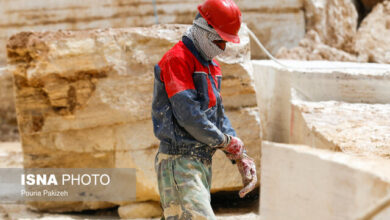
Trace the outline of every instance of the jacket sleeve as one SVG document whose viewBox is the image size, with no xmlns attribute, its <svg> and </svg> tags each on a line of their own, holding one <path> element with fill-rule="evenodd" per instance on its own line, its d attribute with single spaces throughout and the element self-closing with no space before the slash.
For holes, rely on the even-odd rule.
<svg viewBox="0 0 390 220">
<path fill-rule="evenodd" d="M 221 106 L 222 104 L 222 122 L 221 131 L 225 134 L 227 134 L 233 136 L 237 136 L 237 135 L 231 124 L 229 119 L 225 113 L 224 107 L 222 103 Z"/>
<path fill-rule="evenodd" d="M 172 107 L 173 114 L 177 122 L 181 126 L 192 136 L 198 141 L 213 147 L 222 143 L 224 139 L 223 133 L 212 123 L 208 119 L 201 109 L 200 103 L 197 99 L 197 95 L 192 76 L 191 66 L 183 59 L 173 56 L 162 65 L 162 79 L 165 85 L 165 88 Z"/>
</svg>

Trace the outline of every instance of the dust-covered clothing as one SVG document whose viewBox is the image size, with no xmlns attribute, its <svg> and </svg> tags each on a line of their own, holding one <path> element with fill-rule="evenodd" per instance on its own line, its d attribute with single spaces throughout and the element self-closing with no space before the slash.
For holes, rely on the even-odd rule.
<svg viewBox="0 0 390 220">
<path fill-rule="evenodd" d="M 215 151 L 213 147 L 221 144 L 224 140 L 224 134 L 235 136 L 237 135 L 231 125 L 229 120 L 225 115 L 220 92 L 222 76 L 220 68 L 216 61 L 207 61 L 201 57 L 191 40 L 185 36 L 176 45 L 165 54 L 159 63 L 155 67 L 155 73 L 154 90 L 152 108 L 152 117 L 155 135 L 160 141 L 160 146 L 159 151 L 167 154 L 176 155 L 196 155 L 202 158 L 206 158 L 210 160 Z"/>
<path fill-rule="evenodd" d="M 155 166 L 158 179 L 158 185 L 160 193 L 160 197 L 161 205 L 164 211 L 164 217 L 168 220 L 212 220 L 216 219 L 210 204 L 211 171 L 211 163 L 208 161 L 203 161 L 190 156 L 171 155 L 159 153 L 156 155 Z"/>
<path fill-rule="evenodd" d="M 215 60 L 207 61 L 199 53 L 190 38 L 183 36 L 182 40 L 166 53 L 155 68 L 155 74 L 152 110 L 152 117 L 155 135 L 160 141 L 159 152 L 156 156 L 156 170 L 158 178 L 159 190 L 165 218 L 170 219 L 215 219 L 210 203 L 211 167 L 212 157 L 218 146 L 225 142 L 225 134 L 235 136 L 236 134 L 224 112 L 220 92 L 222 76 L 220 68 Z"/>
</svg>

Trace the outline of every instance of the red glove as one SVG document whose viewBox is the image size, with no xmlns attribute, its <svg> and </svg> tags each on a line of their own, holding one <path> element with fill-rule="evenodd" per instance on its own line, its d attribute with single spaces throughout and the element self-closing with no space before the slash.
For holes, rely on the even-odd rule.
<svg viewBox="0 0 390 220">
<path fill-rule="evenodd" d="M 242 141 L 237 137 L 229 136 L 231 135 L 226 135 L 227 141 L 226 145 L 222 148 L 223 151 L 227 153 L 227 157 L 232 160 L 234 160 L 241 159 L 243 155 L 244 151 L 244 145 Z"/>
<path fill-rule="evenodd" d="M 241 175 L 244 186 L 244 188 L 239 191 L 239 195 L 242 199 L 244 196 L 255 188 L 257 181 L 256 166 L 253 159 L 248 156 L 249 155 L 244 154 L 242 159 L 240 159 L 236 160 L 239 171 Z"/>
</svg>

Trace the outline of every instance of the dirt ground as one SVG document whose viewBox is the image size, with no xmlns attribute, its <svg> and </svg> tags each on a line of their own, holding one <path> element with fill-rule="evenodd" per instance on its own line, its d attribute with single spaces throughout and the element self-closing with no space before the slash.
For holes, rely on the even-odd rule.
<svg viewBox="0 0 390 220">
<path fill-rule="evenodd" d="M 246 199 L 239 199 L 237 193 L 238 192 L 221 192 L 212 195 L 212 204 L 218 220 L 249 220 L 260 219 L 258 213 L 258 188 L 257 190 L 248 195 Z M 56 214 L 31 211 L 25 204 L 0 204 L 0 219 L 4 219 L 8 220 L 21 219 L 25 220 L 30 219 L 62 219 L 66 220 L 81 219 L 120 219 L 116 208 L 100 210 L 92 210 L 79 213 L 77 212 Z M 23 167 L 23 158 L 21 146 L 19 142 L 0 142 L 0 168 L 19 168 Z M 153 218 L 157 220 L 161 218 Z"/>
</svg>

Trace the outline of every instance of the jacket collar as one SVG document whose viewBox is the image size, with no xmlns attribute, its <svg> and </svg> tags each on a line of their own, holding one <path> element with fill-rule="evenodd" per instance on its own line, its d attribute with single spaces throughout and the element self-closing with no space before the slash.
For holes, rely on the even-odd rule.
<svg viewBox="0 0 390 220">
<path fill-rule="evenodd" d="M 219 66 L 212 60 L 213 61 L 208 61 L 202 57 L 200 53 L 199 53 L 191 39 L 186 36 L 183 36 L 182 39 L 182 41 L 184 44 L 197 59 L 202 65 L 208 67 L 208 66 L 210 63 L 215 66 Z"/>
</svg>

